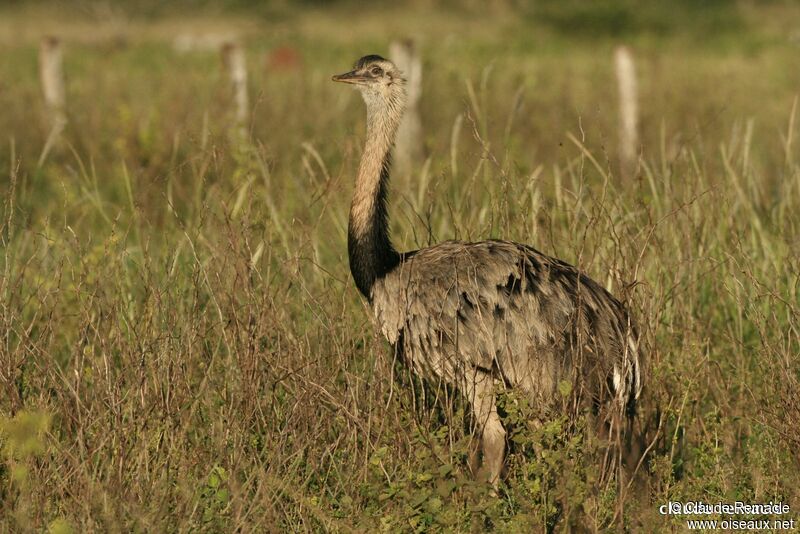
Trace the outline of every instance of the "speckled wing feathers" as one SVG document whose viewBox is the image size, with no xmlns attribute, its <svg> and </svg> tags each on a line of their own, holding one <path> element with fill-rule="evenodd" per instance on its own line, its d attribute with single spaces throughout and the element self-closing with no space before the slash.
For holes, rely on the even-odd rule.
<svg viewBox="0 0 800 534">
<path fill-rule="evenodd" d="M 407 255 L 395 269 L 375 283 L 372 295 L 373 311 L 383 333 L 392 344 L 399 344 L 405 359 L 425 378 L 440 379 L 462 388 L 475 369 L 487 371 L 510 386 L 520 387 L 544 405 L 554 400 L 560 379 L 584 383 L 595 402 L 616 398 L 623 407 L 640 391 L 638 354 L 634 332 L 623 306 L 606 290 L 568 264 L 549 257 L 528 246 L 506 241 L 487 241 L 476 243 L 449 241 Z"/>
</svg>

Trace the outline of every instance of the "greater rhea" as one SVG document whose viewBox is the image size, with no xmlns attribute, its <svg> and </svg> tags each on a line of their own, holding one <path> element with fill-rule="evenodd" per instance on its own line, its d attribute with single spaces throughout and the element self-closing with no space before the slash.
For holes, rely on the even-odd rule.
<svg viewBox="0 0 800 534">
<path fill-rule="evenodd" d="M 496 489 L 504 463 L 506 431 L 498 414 L 496 396 L 499 388 L 517 388 L 546 417 L 560 410 L 590 414 L 605 431 L 617 432 L 630 421 L 642 388 L 641 367 L 636 332 L 623 305 L 603 287 L 567 263 L 544 254 L 528 245 L 498 239 L 479 242 L 448 241 L 420 250 L 400 253 L 394 249 L 389 234 L 387 195 L 392 145 L 405 108 L 406 92 L 404 76 L 393 63 L 375 54 L 360 58 L 351 71 L 333 77 L 334 81 L 352 84 L 360 91 L 367 108 L 366 142 L 358 170 L 349 218 L 348 247 L 351 273 L 360 292 L 367 298 L 383 334 L 410 368 L 426 380 L 440 380 L 460 391 L 471 405 L 481 436 L 484 475 Z"/>
</svg>

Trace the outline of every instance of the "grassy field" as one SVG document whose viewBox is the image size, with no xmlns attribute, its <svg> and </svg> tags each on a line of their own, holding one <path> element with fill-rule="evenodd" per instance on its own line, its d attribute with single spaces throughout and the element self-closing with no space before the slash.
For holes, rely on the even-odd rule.
<svg viewBox="0 0 800 534">
<path fill-rule="evenodd" d="M 0 5 L 0 267 L 0 532 L 365 531 L 682 531 L 686 518 L 661 516 L 657 508 L 669 501 L 784 501 L 800 520 L 800 110 L 800 9 L 791 3 L 711 3 L 696 11 L 683 1 L 669 9 L 604 2 L 541 2 L 538 9 L 513 8 L 514 2 L 496 2 L 488 13 L 418 1 L 412 8 L 298 7 L 285 1 L 273 10 L 178 10 L 144 18 L 110 8 Z M 600 487 L 593 453 L 598 445 L 559 419 L 535 429 L 524 400 L 510 392 L 501 399 L 511 447 L 507 478 L 497 499 L 468 472 L 471 418 L 458 396 L 412 379 L 394 360 L 350 278 L 345 249 L 350 191 L 364 136 L 364 106 L 355 92 L 329 81 L 364 53 L 386 53 L 391 37 L 416 37 L 425 59 L 421 113 L 428 160 L 393 181 L 392 208 L 394 242 L 401 251 L 452 238 L 520 240 L 576 264 L 627 302 L 641 329 L 649 367 L 640 419 L 647 432 L 648 455 L 632 485 Z M 611 53 L 620 42 L 633 48 L 639 77 L 642 145 L 639 169 L 629 180 L 619 177 L 617 155 L 617 96 Z M 247 48 L 252 115 L 246 142 L 232 136 L 230 90 L 216 50 L 175 51 L 172 39 L 184 34 L 238 35 Z M 68 123 L 61 141 L 45 152 L 49 132 L 37 77 L 38 40 L 50 32 L 64 39 Z M 276 65 L 273 49 L 291 47 L 299 61 Z"/>
</svg>

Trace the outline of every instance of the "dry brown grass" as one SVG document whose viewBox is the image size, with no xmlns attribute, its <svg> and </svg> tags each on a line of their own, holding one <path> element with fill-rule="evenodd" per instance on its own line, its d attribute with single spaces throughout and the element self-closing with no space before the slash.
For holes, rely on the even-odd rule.
<svg viewBox="0 0 800 534">
<path fill-rule="evenodd" d="M 629 302 L 643 333 L 651 367 L 641 415 L 653 447 L 633 492 L 597 488 L 593 447 L 559 421 L 533 429 L 524 400 L 509 394 L 503 402 L 512 445 L 507 483 L 497 500 L 467 472 L 471 419 L 458 397 L 434 384 L 422 385 L 396 366 L 350 281 L 344 252 L 350 183 L 359 153 L 363 111 L 355 95 L 328 84 L 328 76 L 377 43 L 369 31 L 356 43 L 335 33 L 336 23 L 317 14 L 294 26 L 299 33 L 248 41 L 254 103 L 251 144 L 230 145 L 225 80 L 213 54 L 176 55 L 156 37 L 113 49 L 94 44 L 67 43 L 69 121 L 63 144 L 36 166 L 45 137 L 35 78 L 35 40 L 15 45 L 13 62 L 0 64 L 0 128 L 13 140 L 0 152 L 3 180 L 0 378 L 3 460 L 0 466 L 0 529 L 7 531 L 295 531 L 558 530 L 575 527 L 666 531 L 683 523 L 658 515 L 658 506 L 670 500 L 783 501 L 798 507 L 800 424 L 799 234 L 800 186 L 795 99 L 800 77 L 784 67 L 797 51 L 784 42 L 763 44 L 756 54 L 740 48 L 690 50 L 673 41 L 639 47 L 643 151 L 637 179 L 622 183 L 616 176 L 611 42 L 530 49 L 525 30 L 504 19 L 469 39 L 439 16 L 448 39 L 428 42 L 422 115 L 432 159 L 408 183 L 396 182 L 392 209 L 397 244 L 405 249 L 448 238 L 508 237 L 574 262 Z M 305 58 L 299 70 L 266 74 L 261 54 L 280 42 L 292 41 Z"/>
</svg>

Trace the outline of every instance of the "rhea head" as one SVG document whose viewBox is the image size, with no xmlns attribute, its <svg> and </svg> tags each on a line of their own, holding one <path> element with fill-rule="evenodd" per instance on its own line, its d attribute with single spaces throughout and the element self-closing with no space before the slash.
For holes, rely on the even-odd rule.
<svg viewBox="0 0 800 534">
<path fill-rule="evenodd" d="M 390 61 L 378 55 L 368 55 L 359 59 L 354 65 L 351 71 L 331 77 L 333 81 L 352 84 L 360 91 L 367 105 L 368 112 L 391 111 L 401 115 L 405 102 L 406 92 L 405 87 L 406 81 L 401 71 Z"/>
</svg>

